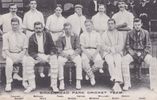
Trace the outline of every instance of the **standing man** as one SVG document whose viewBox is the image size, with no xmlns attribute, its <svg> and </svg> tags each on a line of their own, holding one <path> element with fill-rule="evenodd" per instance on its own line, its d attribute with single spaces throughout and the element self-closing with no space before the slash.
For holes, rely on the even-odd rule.
<svg viewBox="0 0 157 100">
<path fill-rule="evenodd" d="M 65 89 L 64 82 L 64 75 L 63 77 L 64 73 L 64 69 L 63 69 L 66 62 L 69 61 L 73 61 L 75 63 L 76 69 L 76 89 L 81 89 L 82 72 L 82 64 L 80 55 L 81 51 L 80 43 L 79 41 L 79 37 L 72 32 L 72 27 L 70 23 L 66 23 L 65 22 L 64 27 L 65 36 L 61 37 L 58 42 L 59 55 L 58 59 L 59 69 L 59 75 L 60 85 L 60 89 L 63 90 Z"/>
<path fill-rule="evenodd" d="M 127 54 L 123 57 L 122 67 L 124 80 L 124 85 L 123 90 L 128 90 L 131 86 L 130 72 L 129 68 L 129 64 L 134 61 L 139 62 L 137 63 L 141 63 L 142 61 L 146 62 L 149 66 L 149 67 L 150 75 L 151 76 L 150 79 L 150 81 L 152 77 L 154 77 L 151 73 L 152 70 L 150 70 L 151 69 L 153 69 L 157 66 L 153 66 L 154 63 L 152 59 L 151 52 L 151 42 L 148 31 L 145 30 L 141 28 L 142 26 L 142 24 L 141 19 L 137 18 L 135 19 L 134 20 L 134 29 L 128 33 L 127 39 L 126 42 L 126 50 Z"/>
<path fill-rule="evenodd" d="M 56 43 L 56 42 L 58 39 L 63 33 L 63 26 L 66 21 L 66 20 L 62 15 L 62 10 L 61 5 L 57 5 L 56 10 L 55 8 L 55 13 L 54 14 L 49 16 L 46 23 L 46 27 L 48 30 L 49 31 L 50 31 L 53 41 Z"/>
<path fill-rule="evenodd" d="M 115 13 L 117 14 L 114 14 L 112 18 L 115 19 L 116 23 L 117 27 L 116 25 L 118 31 L 120 31 L 123 36 L 123 47 L 124 47 L 126 40 L 127 32 L 131 30 L 132 28 L 133 30 L 133 21 L 134 17 L 133 14 L 127 11 L 126 8 L 127 4 L 126 6 L 126 1 L 124 0 L 119 0 L 118 4 L 119 10 L 119 12 Z"/>
<path fill-rule="evenodd" d="M 10 12 L 1 16 L 0 19 L 0 27 L 1 25 L 3 30 L 0 30 L 0 34 L 3 34 L 8 32 L 12 30 L 11 19 L 14 18 L 18 18 L 19 20 L 20 26 L 18 27 L 22 28 L 22 20 L 18 15 L 17 17 L 17 13 L 16 15 L 18 9 L 16 4 L 12 3 L 9 5 L 9 10 Z"/>
<path fill-rule="evenodd" d="M 51 86 L 54 92 L 58 92 L 57 84 L 58 68 L 58 63 L 56 53 L 57 51 L 53 41 L 51 37 L 50 33 L 45 32 L 43 31 L 44 27 L 42 23 L 40 22 L 35 22 L 34 25 L 35 33 L 31 36 L 29 40 L 28 53 L 31 57 L 27 57 L 25 64 L 24 77 L 25 82 L 24 84 L 26 89 L 25 92 L 28 93 L 35 89 L 36 87 L 35 82 L 34 67 L 36 64 L 41 65 L 47 63 L 49 63 L 51 72 Z"/>
<path fill-rule="evenodd" d="M 37 7 L 37 1 L 35 0 L 30 0 L 29 7 L 30 5 L 30 10 L 29 11 L 25 13 L 23 20 L 23 23 L 26 35 L 28 38 L 34 33 L 34 23 L 38 21 L 42 22 L 43 25 L 45 25 L 44 22 L 44 18 L 42 13 L 36 9 Z"/>
<path fill-rule="evenodd" d="M 86 19 L 84 15 L 83 17 L 82 10 L 83 6 L 78 4 L 76 5 L 75 6 L 75 13 L 67 18 L 67 22 L 69 22 L 72 26 L 73 27 L 72 30 L 76 35 L 80 36 L 81 33 L 85 31 L 85 28 L 84 23 Z"/>
<path fill-rule="evenodd" d="M 95 30 L 99 33 L 100 33 L 101 36 L 108 28 L 107 26 L 107 22 L 109 18 L 105 13 L 106 11 L 105 5 L 101 4 L 100 4 L 98 8 L 98 10 L 99 12 L 95 15 L 92 17 L 92 19 L 94 26 Z"/>
<path fill-rule="evenodd" d="M 82 33 L 80 37 L 80 41 L 81 47 L 83 53 L 82 54 L 82 61 L 83 69 L 85 70 L 86 74 L 87 74 L 86 79 L 89 79 L 90 77 L 90 81 L 91 85 L 95 85 L 96 81 L 95 83 L 95 78 L 94 71 L 99 70 L 97 69 L 101 69 L 98 71 L 101 73 L 103 73 L 103 69 L 102 71 L 103 65 L 103 61 L 99 53 L 100 49 L 101 41 L 100 34 L 95 31 L 94 32 L 93 26 L 93 22 L 90 20 L 86 20 L 85 22 L 86 32 Z"/>
<path fill-rule="evenodd" d="M 20 30 L 20 20 L 17 18 L 12 18 L 11 21 L 12 30 L 3 35 L 3 45 L 2 49 L 4 53 L 4 58 L 6 58 L 6 65 L 5 70 L 6 80 L 6 84 L 5 91 L 9 92 L 10 90 L 11 92 L 11 84 L 13 80 L 12 78 L 13 68 L 13 64 L 17 64 L 22 63 L 24 56 L 26 52 L 26 50 L 28 46 L 27 38 L 24 33 L 23 34 Z M 16 72 L 13 77 L 16 75 L 16 77 L 20 77 Z"/>
<path fill-rule="evenodd" d="M 121 53 L 122 55 L 122 48 L 123 50 L 122 45 L 123 43 L 122 38 L 123 40 L 122 34 L 118 31 L 117 31 L 116 27 L 116 23 L 114 19 L 109 19 L 108 22 L 108 29 L 105 34 L 102 35 L 102 42 L 103 56 L 108 65 L 109 71 L 111 78 L 110 80 L 113 82 L 114 82 L 113 91 L 117 92 L 121 92 L 122 90 L 120 86 L 120 85 L 123 81 L 122 77 L 121 64 L 122 58 Z"/>
</svg>

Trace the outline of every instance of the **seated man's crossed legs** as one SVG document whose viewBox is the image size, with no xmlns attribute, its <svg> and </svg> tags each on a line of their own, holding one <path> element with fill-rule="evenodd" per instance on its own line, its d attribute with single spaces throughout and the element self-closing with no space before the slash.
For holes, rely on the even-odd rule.
<svg viewBox="0 0 157 100">
<path fill-rule="evenodd" d="M 35 79 L 34 68 L 35 64 L 44 62 L 45 63 L 49 63 L 50 65 L 50 74 L 49 72 L 51 79 L 51 83 L 50 88 L 51 86 L 54 92 L 58 92 L 57 84 L 58 70 L 58 63 L 57 56 L 55 55 L 49 56 L 51 55 L 47 55 L 41 54 L 43 55 L 37 55 L 39 56 L 44 60 L 41 62 L 37 60 L 34 60 L 32 57 L 28 56 L 25 58 L 24 63 L 25 70 L 23 72 L 24 79 L 23 81 L 23 85 L 26 89 L 25 92 L 28 93 L 35 89 L 36 87 Z"/>
<path fill-rule="evenodd" d="M 81 89 L 81 85 L 82 75 L 82 64 L 80 55 L 77 55 L 71 58 L 73 59 L 70 60 L 73 60 L 71 61 L 75 63 L 76 71 L 76 89 Z M 65 57 L 59 56 L 58 59 L 59 71 L 59 75 L 60 87 L 59 85 L 60 90 L 64 90 L 65 89 L 64 80 L 64 69 L 65 63 L 69 60 Z M 67 54 L 71 55 L 75 52 L 72 50 L 68 51 L 62 51 Z"/>
<path fill-rule="evenodd" d="M 13 80 L 13 79 L 22 80 L 22 78 L 17 74 L 19 73 L 14 73 L 13 77 L 12 78 L 13 68 L 14 63 L 15 64 L 22 63 L 23 57 L 21 57 L 21 55 L 17 53 L 10 53 L 10 57 L 6 57 L 6 65 L 5 70 L 6 80 L 6 84 L 5 91 L 11 91 L 11 84 Z"/>
<path fill-rule="evenodd" d="M 90 79 L 90 82 L 92 86 L 94 86 L 96 82 L 95 79 L 94 71 L 95 73 L 95 71 L 103 68 L 103 61 L 99 53 L 94 57 L 90 58 L 88 58 L 88 56 L 86 54 L 82 53 L 82 65 L 83 69 L 86 73 L 87 74 L 86 79 Z M 89 53 L 92 57 L 93 55 L 95 51 L 96 50 L 88 50 Z M 94 64 L 91 64 L 92 63 Z"/>
</svg>

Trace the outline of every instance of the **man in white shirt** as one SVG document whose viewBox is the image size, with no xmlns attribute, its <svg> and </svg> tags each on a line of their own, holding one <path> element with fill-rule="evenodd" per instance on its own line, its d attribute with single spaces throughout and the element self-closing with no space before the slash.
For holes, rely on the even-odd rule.
<svg viewBox="0 0 157 100">
<path fill-rule="evenodd" d="M 95 15 L 92 17 L 92 19 L 94 26 L 95 30 L 102 35 L 108 28 L 107 26 L 107 22 L 109 18 L 106 14 L 105 12 L 106 10 L 105 5 L 101 4 L 100 3 L 98 10 L 99 12 Z"/>
<path fill-rule="evenodd" d="M 13 79 L 12 77 L 13 69 L 13 65 L 16 64 L 22 63 L 23 64 L 24 57 L 26 52 L 26 50 L 28 47 L 27 36 L 26 38 L 25 34 L 20 31 L 20 22 L 18 18 L 12 18 L 11 21 L 12 30 L 3 35 L 3 45 L 2 49 L 4 53 L 3 57 L 6 58 L 6 65 L 5 70 L 6 80 L 6 84 L 5 91 L 8 92 L 12 90 L 11 85 L 12 82 L 14 78 L 15 74 L 13 75 Z M 18 75 L 17 72 L 16 74 Z"/>
<path fill-rule="evenodd" d="M 58 47 L 59 55 L 58 59 L 59 71 L 60 88 L 62 90 L 66 89 L 65 88 L 64 83 L 64 73 L 67 73 L 65 72 L 64 71 L 64 65 L 65 65 L 67 61 L 68 61 L 72 62 L 71 61 L 75 63 L 76 71 L 76 89 L 81 89 L 82 72 L 82 64 L 80 55 L 81 51 L 80 43 L 79 41 L 79 37 L 77 35 L 73 34 L 72 29 L 72 27 L 70 23 L 65 23 L 64 26 L 65 36 L 60 37 L 60 39 L 59 39 L 57 47 Z"/>
<path fill-rule="evenodd" d="M 114 84 L 113 88 L 112 88 L 114 92 L 121 92 L 122 90 L 120 86 L 123 82 L 122 75 L 122 70 L 121 72 L 122 66 L 121 67 L 122 55 L 121 57 L 122 50 L 122 46 L 123 42 L 122 39 L 123 39 L 122 35 L 118 30 L 117 32 L 115 20 L 113 19 L 109 19 L 108 22 L 108 29 L 105 34 L 102 35 L 102 44 L 103 54 L 103 58 L 105 58 L 105 60 L 108 65 L 109 72 L 111 77 L 110 79 Z"/>
<path fill-rule="evenodd" d="M 16 15 L 18 9 L 16 4 L 13 4 L 13 3 L 9 5 L 9 10 L 10 12 L 1 16 L 0 17 L 0 27 L 1 25 L 3 30 L 0 30 L 0 34 L 3 34 L 8 32 L 12 30 L 11 23 L 11 19 L 16 17 L 17 18 L 18 18 L 20 23 L 20 27 L 22 27 L 22 20 L 18 15 L 17 17 L 17 13 Z"/>
<path fill-rule="evenodd" d="M 78 4 L 76 5 L 75 6 L 75 13 L 67 18 L 67 22 L 71 23 L 72 27 L 73 27 L 72 30 L 76 35 L 80 36 L 81 33 L 85 31 L 85 28 L 84 23 L 86 19 L 86 18 L 87 17 L 83 16 L 82 11 L 83 6 Z"/>
<path fill-rule="evenodd" d="M 53 41 L 56 42 L 58 39 L 63 33 L 63 26 L 66 21 L 66 20 L 62 15 L 62 10 L 61 5 L 57 5 L 56 10 L 55 8 L 55 13 L 54 14 L 49 16 L 47 19 L 46 26 L 46 30 L 47 28 L 49 32 L 50 31 Z"/>
<path fill-rule="evenodd" d="M 30 10 L 29 11 L 25 13 L 23 20 L 23 26 L 25 30 L 26 36 L 29 38 L 34 32 L 34 23 L 38 21 L 42 22 L 43 25 L 45 25 L 44 22 L 44 18 L 42 13 L 36 9 L 37 7 L 37 1 L 35 0 L 30 0 L 29 7 L 30 5 Z"/>
<path fill-rule="evenodd" d="M 119 10 L 119 12 L 118 12 L 111 17 L 114 19 L 115 19 L 117 26 L 117 30 L 119 30 L 123 35 L 123 47 L 124 47 L 126 40 L 127 32 L 131 30 L 132 28 L 133 30 L 133 23 L 134 17 L 132 13 L 126 10 L 126 5 L 127 7 L 125 0 L 119 0 L 118 4 Z"/>
<path fill-rule="evenodd" d="M 90 20 L 86 20 L 85 23 L 86 28 L 86 32 L 82 33 L 80 37 L 80 41 L 81 47 L 83 53 L 82 54 L 82 59 L 83 69 L 85 70 L 86 74 L 87 74 L 86 79 L 89 79 L 90 77 L 90 81 L 91 85 L 95 85 L 96 81 L 95 83 L 95 78 L 94 71 L 99 70 L 97 69 L 102 69 L 98 71 L 101 73 L 103 72 L 102 67 L 103 69 L 103 61 L 99 53 L 100 49 L 101 41 L 100 34 L 93 30 L 93 22 Z"/>
<path fill-rule="evenodd" d="M 6 32 L 12 31 L 11 19 L 14 18 L 18 18 L 19 22 L 19 30 L 22 31 L 21 28 L 22 30 L 22 20 L 18 15 L 17 17 L 17 13 L 16 15 L 18 9 L 16 4 L 12 3 L 9 5 L 9 8 L 10 12 L 1 16 L 0 19 L 0 27 L 2 24 L 2 28 L 3 30 L 0 29 L 0 34 L 4 35 L 2 34 L 6 33 L 8 33 Z M 19 68 L 17 65 L 15 68 L 14 66 L 14 70 L 15 72 L 13 78 L 13 79 L 22 80 L 22 79 L 17 73 L 19 72 Z M 2 53 L 3 55 L 3 50 Z"/>
</svg>

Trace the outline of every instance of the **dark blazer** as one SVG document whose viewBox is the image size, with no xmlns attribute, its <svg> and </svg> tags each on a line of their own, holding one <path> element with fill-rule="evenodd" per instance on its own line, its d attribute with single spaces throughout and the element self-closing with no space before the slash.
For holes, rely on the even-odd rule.
<svg viewBox="0 0 157 100">
<path fill-rule="evenodd" d="M 143 29 L 142 28 L 139 32 L 139 35 L 137 35 L 137 33 L 134 29 L 128 33 L 126 41 L 126 47 L 127 53 L 131 54 L 133 56 L 135 53 L 137 51 L 142 53 L 142 54 L 144 58 L 146 54 L 151 54 L 152 48 L 152 46 L 150 38 L 148 31 L 147 31 Z"/>
<path fill-rule="evenodd" d="M 80 41 L 78 36 L 75 35 L 71 35 L 71 43 L 73 50 L 75 50 L 76 53 L 79 54 L 81 53 Z M 61 36 L 63 37 L 60 37 L 57 43 L 58 51 L 60 55 L 64 49 L 66 45 L 66 40 L 65 36 Z"/>
<path fill-rule="evenodd" d="M 44 53 L 47 55 L 52 54 L 56 54 L 57 52 L 56 46 L 55 46 L 51 36 L 50 33 L 44 32 L 43 35 L 44 49 Z M 35 59 L 39 56 L 37 55 L 38 53 L 38 45 L 35 33 L 30 37 L 29 41 L 28 52 L 29 55 Z"/>
</svg>

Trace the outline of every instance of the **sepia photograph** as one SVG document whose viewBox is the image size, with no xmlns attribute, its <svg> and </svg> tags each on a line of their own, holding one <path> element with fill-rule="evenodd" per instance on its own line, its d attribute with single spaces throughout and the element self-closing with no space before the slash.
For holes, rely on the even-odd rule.
<svg viewBox="0 0 157 100">
<path fill-rule="evenodd" d="M 157 0 L 0 0 L 0 100 L 157 100 Z"/>
</svg>

